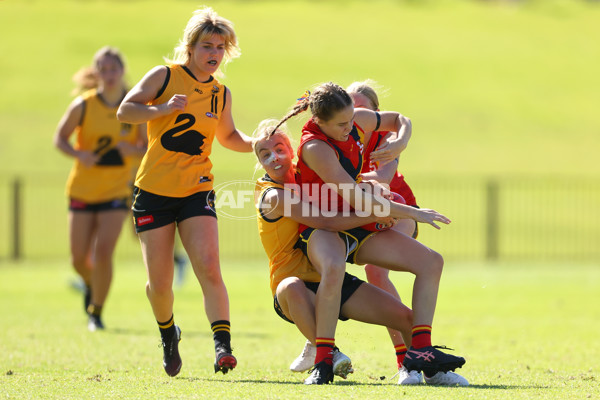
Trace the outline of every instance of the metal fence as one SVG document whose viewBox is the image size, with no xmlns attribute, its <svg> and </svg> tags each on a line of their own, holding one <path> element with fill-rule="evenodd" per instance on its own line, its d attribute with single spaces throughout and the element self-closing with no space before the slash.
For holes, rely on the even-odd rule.
<svg viewBox="0 0 600 400">
<path fill-rule="evenodd" d="M 447 177 L 413 176 L 408 180 L 421 206 L 438 210 L 452 219 L 452 223 L 438 231 L 428 226 L 420 225 L 419 240 L 443 254 L 446 259 L 476 260 L 563 260 L 600 261 L 600 178 L 546 177 L 532 177 L 498 178 L 453 176 Z M 0 174 L 0 261 L 11 259 L 29 259 L 68 258 L 67 203 L 64 191 L 65 174 L 40 173 L 17 176 Z M 256 222 L 253 218 L 237 219 L 219 216 L 221 257 L 227 259 L 265 259 L 264 253 L 258 237 Z M 140 258 L 140 249 L 129 219 L 127 220 L 117 248 L 117 258 Z"/>
</svg>

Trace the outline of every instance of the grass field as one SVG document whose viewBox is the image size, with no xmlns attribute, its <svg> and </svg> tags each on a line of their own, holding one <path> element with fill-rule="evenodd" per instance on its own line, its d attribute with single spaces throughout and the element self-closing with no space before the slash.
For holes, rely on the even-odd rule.
<svg viewBox="0 0 600 400">
<path fill-rule="evenodd" d="M 458 371 L 472 382 L 469 388 L 399 387 L 389 379 L 395 372 L 392 347 L 383 328 L 352 322 L 339 323 L 336 342 L 353 360 L 356 372 L 346 380 L 336 380 L 331 387 L 306 387 L 301 384 L 304 375 L 291 373 L 287 367 L 303 347 L 303 339 L 293 326 L 279 319 L 272 309 L 266 265 L 260 262 L 239 263 L 224 261 L 223 269 L 230 296 L 233 343 L 239 366 L 227 376 L 215 375 L 212 370 L 213 353 L 210 329 L 203 311 L 199 286 L 191 274 L 176 292 L 175 315 L 184 332 L 180 348 L 184 362 L 182 372 L 175 378 L 168 378 L 162 369 L 158 333 L 144 291 L 145 275 L 141 263 L 118 263 L 113 288 L 105 309 L 106 332 L 87 332 L 79 293 L 68 286 L 75 275 L 62 263 L 28 263 L 2 265 L 0 285 L 3 327 L 0 333 L 0 384 L 4 398 L 215 398 L 284 399 L 317 397 L 334 399 L 349 398 L 378 399 L 400 398 L 479 399 L 587 399 L 600 397 L 598 362 L 600 355 L 597 335 L 600 330 L 600 270 L 591 265 L 467 264 L 447 264 L 434 323 L 434 342 L 452 347 L 467 359 L 467 364 Z M 408 274 L 395 273 L 393 278 L 404 298 L 409 298 L 411 281 Z M 350 267 L 350 271 L 362 277 L 359 267 Z"/>
<path fill-rule="evenodd" d="M 200 287 L 191 276 L 176 292 L 176 317 L 183 330 L 183 370 L 177 378 L 168 378 L 162 370 L 158 334 L 144 291 L 145 275 L 135 240 L 128 236 L 119 253 L 114 285 L 106 307 L 107 332 L 87 333 L 80 295 L 69 286 L 74 277 L 67 263 L 65 201 L 62 188 L 72 161 L 52 147 L 51 140 L 58 121 L 70 102 L 71 77 L 103 44 L 118 46 L 127 57 L 131 84 L 172 51 L 188 18 L 201 1 L 115 0 L 0 0 L 0 140 L 0 316 L 0 395 L 4 398 L 291 398 L 374 399 L 403 398 L 460 399 L 599 398 L 600 271 L 597 263 L 469 263 L 448 259 L 434 325 L 434 342 L 449 345 L 468 360 L 461 372 L 473 384 L 469 388 L 399 387 L 387 378 L 395 373 L 393 351 L 384 329 L 351 322 L 339 324 L 336 343 L 352 358 L 356 373 L 327 387 L 303 387 L 302 377 L 286 369 L 304 345 L 295 328 L 279 319 L 272 310 L 264 257 L 235 254 L 244 246 L 257 246 L 255 225 L 221 219 L 222 265 L 230 296 L 234 347 L 240 366 L 226 377 L 212 374 L 212 336 L 202 308 Z M 227 67 L 224 82 L 233 91 L 235 124 L 249 135 L 263 118 L 282 116 L 305 89 L 329 79 L 343 85 L 370 77 L 387 89 L 381 100 L 383 108 L 401 111 L 413 120 L 414 133 L 400 167 L 424 204 L 449 214 L 454 223 L 440 232 L 424 229 L 420 239 L 447 254 L 457 248 L 476 260 L 483 247 L 484 209 L 480 187 L 488 176 L 506 179 L 575 176 L 597 181 L 600 116 L 598 112 L 600 9 L 594 2 L 554 0 L 520 2 L 451 0 L 407 1 L 214 1 L 209 4 L 235 23 L 243 55 Z M 568 192 L 552 197 L 561 205 L 547 207 L 545 187 L 531 194 L 527 179 L 523 190 L 503 195 L 507 207 L 501 227 L 510 235 L 505 247 L 536 246 L 549 254 L 546 231 L 565 233 L 549 246 L 560 247 L 568 241 L 574 250 L 597 231 L 598 192 Z M 9 183 L 16 175 L 25 177 L 25 251 L 33 257 L 17 264 L 8 260 L 10 237 Z M 228 152 L 217 145 L 214 150 L 215 176 L 222 181 L 254 178 L 254 157 Z M 393 278 L 404 297 L 410 299 L 411 279 L 398 273 Z M 299 120 L 291 124 L 297 140 Z M 362 277 L 358 266 L 349 270 Z"/>
</svg>

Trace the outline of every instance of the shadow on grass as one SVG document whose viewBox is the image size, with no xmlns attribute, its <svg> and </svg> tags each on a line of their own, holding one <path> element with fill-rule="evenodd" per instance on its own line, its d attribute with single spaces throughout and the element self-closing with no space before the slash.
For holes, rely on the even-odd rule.
<svg viewBox="0 0 600 400">
<path fill-rule="evenodd" d="M 488 389 L 511 390 L 534 389 L 549 389 L 553 388 L 549 386 L 535 385 L 497 385 L 475 384 L 471 384 L 466 387 L 462 387 L 461 389 Z M 444 387 L 442 386 L 435 386 L 438 387 Z"/>
<path fill-rule="evenodd" d="M 498 385 L 472 384 L 466 387 L 434 385 L 422 385 L 412 386 L 401 386 L 404 389 L 431 387 L 435 387 L 462 390 L 472 390 L 476 389 L 493 390 L 513 390 L 536 389 L 551 389 L 551 386 L 533 385 Z M 218 382 L 229 383 L 277 384 L 282 385 L 304 385 L 303 380 L 297 381 L 271 380 L 249 379 L 221 380 L 223 379 L 204 377 L 184 377 L 180 376 L 173 379 L 184 380 L 190 382 L 209 382 L 214 383 Z M 345 381 L 337 380 L 329 386 L 356 386 L 365 387 L 388 386 L 398 386 L 397 384 L 383 381 L 379 382 L 367 382 Z"/>
<path fill-rule="evenodd" d="M 125 335 L 129 336 L 133 335 L 138 336 L 155 336 L 156 332 L 145 329 L 140 329 L 122 328 L 119 327 L 115 328 L 107 328 L 102 331 L 102 333 L 116 335 Z"/>
<path fill-rule="evenodd" d="M 485 389 L 512 390 L 535 389 L 548 389 L 552 388 L 548 386 L 532 385 L 494 385 L 472 384 L 466 387 L 456 386 L 433 385 L 422 384 L 414 386 L 406 385 L 400 387 L 410 389 L 411 387 L 420 388 L 429 387 L 444 388 L 465 390 L 476 389 Z M 391 385 L 398 386 L 396 383 L 383 381 L 376 383 L 366 383 L 350 381 L 337 381 L 333 384 L 340 386 L 387 386 Z"/>
<path fill-rule="evenodd" d="M 173 379 L 178 379 L 185 380 L 191 382 L 197 382 L 199 381 L 215 383 L 215 382 L 232 383 L 238 383 L 269 384 L 292 385 L 304 385 L 303 380 L 297 381 L 269 380 L 253 379 L 237 379 L 229 381 L 216 378 L 194 377 L 177 377 Z M 335 381 L 329 386 L 383 386 L 386 384 L 380 383 L 371 383 L 348 381 Z"/>
</svg>

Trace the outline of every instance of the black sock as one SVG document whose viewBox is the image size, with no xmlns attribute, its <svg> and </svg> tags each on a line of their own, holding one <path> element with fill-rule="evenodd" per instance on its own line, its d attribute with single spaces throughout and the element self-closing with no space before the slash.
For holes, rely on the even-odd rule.
<svg viewBox="0 0 600 400">
<path fill-rule="evenodd" d="M 84 290 L 84 309 L 87 313 L 88 311 L 88 309 L 91 303 L 91 288 L 90 286 L 86 284 Z"/>
<path fill-rule="evenodd" d="M 100 317 L 101 315 L 102 310 L 102 306 L 95 305 L 93 304 L 89 304 L 87 311 L 89 315 L 92 315 L 96 317 Z"/>
<path fill-rule="evenodd" d="M 157 321 L 159 328 L 162 340 L 164 343 L 168 343 L 173 337 L 175 335 L 175 331 L 174 316 L 172 315 L 170 319 L 164 323 L 162 322 Z"/>
<path fill-rule="evenodd" d="M 231 352 L 231 348 L 230 343 L 231 339 L 230 330 L 230 322 L 226 320 L 219 320 L 211 323 L 211 328 L 213 332 L 213 337 L 215 344 L 215 349 L 221 346 L 226 348 L 227 352 Z"/>
</svg>

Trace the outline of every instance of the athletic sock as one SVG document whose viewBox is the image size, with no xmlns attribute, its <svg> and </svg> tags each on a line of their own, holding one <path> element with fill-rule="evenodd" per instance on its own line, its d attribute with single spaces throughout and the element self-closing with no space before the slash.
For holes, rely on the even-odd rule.
<svg viewBox="0 0 600 400">
<path fill-rule="evenodd" d="M 425 347 L 431 346 L 431 333 L 432 327 L 428 325 L 417 325 L 412 328 L 412 342 L 411 347 L 417 349 Z"/>
<path fill-rule="evenodd" d="M 95 305 L 90 303 L 87 309 L 87 313 L 96 317 L 100 317 L 101 315 L 102 310 L 102 306 Z"/>
<path fill-rule="evenodd" d="M 230 343 L 231 339 L 230 328 L 230 321 L 224 320 L 219 320 L 211 323 L 211 328 L 213 332 L 213 337 L 215 345 L 215 350 L 219 347 L 225 347 L 226 351 L 231 353 L 231 347 Z"/>
<path fill-rule="evenodd" d="M 91 286 L 87 284 L 85 284 L 84 293 L 84 308 L 86 312 L 88 312 L 87 310 L 91 303 Z"/>
<path fill-rule="evenodd" d="M 173 314 L 169 320 L 165 322 L 161 322 L 157 321 L 163 343 L 168 343 L 172 339 L 176 332 L 175 329 L 174 318 Z"/>
<path fill-rule="evenodd" d="M 315 343 L 316 341 L 316 347 L 317 351 L 315 359 L 315 365 L 322 361 L 330 365 L 333 365 L 333 352 L 335 344 L 334 338 L 325 338 L 317 337 Z"/>
<path fill-rule="evenodd" d="M 405 356 L 407 351 L 407 346 L 403 343 L 398 345 L 394 346 L 395 352 L 397 358 L 397 362 L 398 368 L 399 369 L 402 367 Z"/>
</svg>

